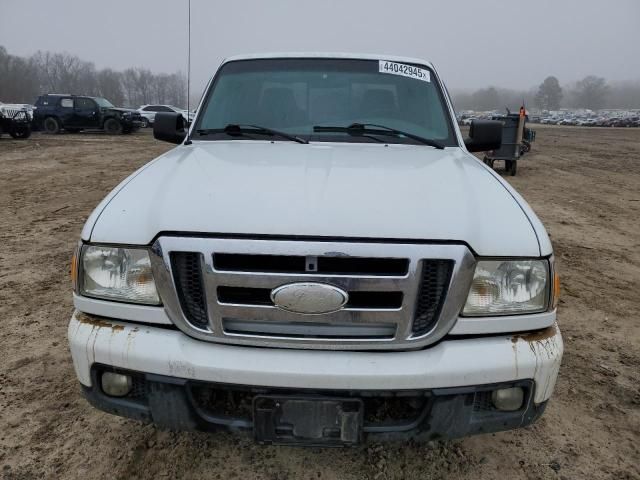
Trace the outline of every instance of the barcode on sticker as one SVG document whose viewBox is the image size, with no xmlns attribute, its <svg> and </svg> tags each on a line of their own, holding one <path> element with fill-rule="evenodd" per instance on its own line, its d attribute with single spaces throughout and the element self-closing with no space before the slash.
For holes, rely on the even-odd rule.
<svg viewBox="0 0 640 480">
<path fill-rule="evenodd" d="M 416 66 L 399 63 L 389 61 L 379 60 L 379 72 L 384 73 L 398 75 L 412 78 L 423 81 L 430 82 L 430 73 L 428 70 L 417 67 Z"/>
</svg>

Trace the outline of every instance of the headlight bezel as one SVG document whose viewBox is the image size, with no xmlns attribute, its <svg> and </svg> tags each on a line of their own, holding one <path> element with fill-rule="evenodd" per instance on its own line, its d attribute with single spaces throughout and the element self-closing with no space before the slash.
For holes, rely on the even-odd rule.
<svg viewBox="0 0 640 480">
<path fill-rule="evenodd" d="M 75 263 L 76 273 L 74 284 L 74 292 L 78 295 L 92 299 L 140 306 L 159 307 L 163 305 L 153 272 L 152 255 L 149 246 L 115 244 L 91 243 L 80 243 L 76 249 L 75 255 L 76 259 Z M 138 254 L 143 253 L 147 256 L 149 263 L 149 272 L 155 293 L 155 300 L 138 300 L 130 297 L 114 295 L 102 295 L 93 293 L 85 288 L 85 275 L 84 262 L 86 251 L 93 247 L 107 249 L 117 249 L 125 251 L 136 251 Z"/>
<path fill-rule="evenodd" d="M 505 317 L 535 315 L 551 311 L 555 309 L 554 287 L 557 280 L 557 274 L 553 255 L 546 257 L 481 257 L 477 258 L 472 277 L 472 281 L 469 287 L 469 292 L 462 306 L 460 313 L 460 317 L 471 319 L 478 319 L 496 317 Z M 543 263 L 546 270 L 546 284 L 544 288 L 544 303 L 542 307 L 525 310 L 519 310 L 515 309 L 498 311 L 488 309 L 483 312 L 479 311 L 473 312 L 466 311 L 469 303 L 469 298 L 472 292 L 473 282 L 476 278 L 478 267 L 484 262 L 499 262 L 503 263 L 514 262 L 538 262 Z"/>
</svg>

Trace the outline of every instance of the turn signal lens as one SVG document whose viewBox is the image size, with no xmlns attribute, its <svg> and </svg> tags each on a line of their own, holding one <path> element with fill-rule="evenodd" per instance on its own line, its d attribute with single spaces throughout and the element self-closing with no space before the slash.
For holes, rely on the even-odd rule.
<svg viewBox="0 0 640 480">
<path fill-rule="evenodd" d="M 559 274 L 555 270 L 554 268 L 553 283 L 553 292 L 551 310 L 556 309 L 559 302 L 560 292 L 560 279 Z"/>
<path fill-rule="evenodd" d="M 73 291 L 77 290 L 78 267 L 77 247 L 73 254 L 71 259 L 70 274 L 72 285 Z"/>
</svg>

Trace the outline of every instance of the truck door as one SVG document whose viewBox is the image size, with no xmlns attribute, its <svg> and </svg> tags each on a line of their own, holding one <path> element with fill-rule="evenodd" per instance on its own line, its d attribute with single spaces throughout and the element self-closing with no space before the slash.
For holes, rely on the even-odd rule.
<svg viewBox="0 0 640 480">
<path fill-rule="evenodd" d="M 72 126 L 76 128 L 99 128 L 99 110 L 97 105 L 93 99 L 84 97 L 76 97 L 75 100 L 73 124 Z"/>
</svg>

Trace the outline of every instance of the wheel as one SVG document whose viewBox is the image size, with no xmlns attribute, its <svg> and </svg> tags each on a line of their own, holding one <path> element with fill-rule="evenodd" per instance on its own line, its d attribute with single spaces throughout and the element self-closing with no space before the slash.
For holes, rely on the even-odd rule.
<svg viewBox="0 0 640 480">
<path fill-rule="evenodd" d="M 16 127 L 9 132 L 12 138 L 17 139 L 26 139 L 30 137 L 31 133 L 31 127 L 28 125 L 21 125 L 23 126 Z"/>
<path fill-rule="evenodd" d="M 56 118 L 52 117 L 47 117 L 44 121 L 43 125 L 45 133 L 50 134 L 58 134 L 60 131 L 61 127 L 59 122 Z"/>
<path fill-rule="evenodd" d="M 149 128 L 151 125 L 149 121 L 150 120 L 145 117 L 143 117 L 142 122 L 142 128 Z"/>
<path fill-rule="evenodd" d="M 104 125 L 104 129 L 107 134 L 114 135 L 121 134 L 123 129 L 122 125 L 118 120 L 113 118 L 110 118 L 105 121 Z"/>
<path fill-rule="evenodd" d="M 508 174 L 512 176 L 515 176 L 517 171 L 517 161 L 515 160 L 508 160 L 506 161 L 505 162 L 505 169 Z"/>
</svg>

